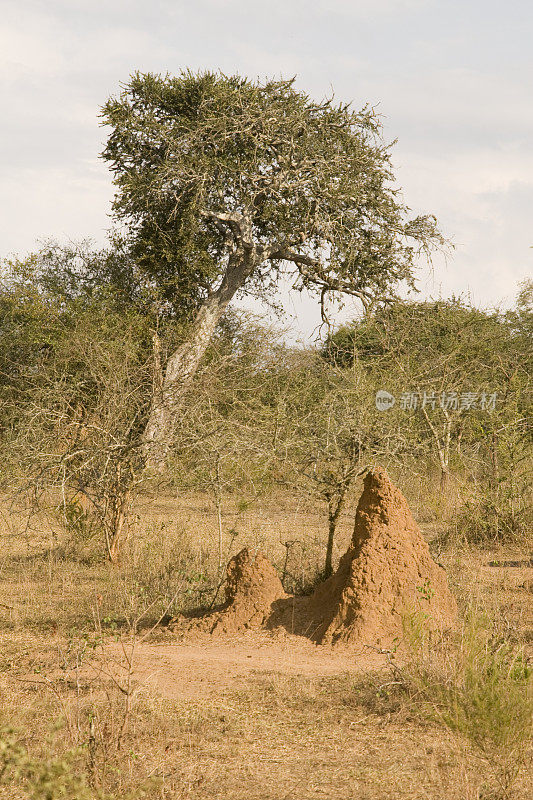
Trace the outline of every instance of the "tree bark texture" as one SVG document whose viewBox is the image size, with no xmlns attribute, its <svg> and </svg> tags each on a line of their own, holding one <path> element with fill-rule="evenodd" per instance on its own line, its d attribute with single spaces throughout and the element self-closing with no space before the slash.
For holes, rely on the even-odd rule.
<svg viewBox="0 0 533 800">
<path fill-rule="evenodd" d="M 234 295 L 241 288 L 257 263 L 250 252 L 243 252 L 230 256 L 225 274 L 218 289 L 208 297 L 198 311 L 187 340 L 180 345 L 169 357 L 163 375 L 159 381 L 154 381 L 154 393 L 148 421 L 144 433 L 144 456 L 146 466 L 156 472 L 164 472 L 167 457 L 172 445 L 173 435 L 177 424 L 180 401 L 189 388 L 221 318 Z"/>
<path fill-rule="evenodd" d="M 123 547 L 128 537 L 126 522 L 130 493 L 129 490 L 113 498 L 110 505 L 112 509 L 111 516 L 111 520 L 109 526 L 110 530 L 106 537 L 108 549 L 108 556 L 111 563 L 115 565 L 119 563 Z"/>
</svg>

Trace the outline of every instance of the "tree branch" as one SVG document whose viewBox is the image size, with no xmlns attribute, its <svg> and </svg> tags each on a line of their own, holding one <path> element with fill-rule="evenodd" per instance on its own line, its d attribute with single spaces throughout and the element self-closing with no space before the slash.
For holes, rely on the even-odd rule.
<svg viewBox="0 0 533 800">
<path fill-rule="evenodd" d="M 356 289 L 348 282 L 330 275 L 326 271 L 323 264 L 320 260 L 305 254 L 300 253 L 291 248 L 283 247 L 277 251 L 272 253 L 269 257 L 293 262 L 296 266 L 299 272 L 307 285 L 312 284 L 322 289 L 341 292 L 359 298 L 365 307 L 369 304 L 372 298 L 371 293 L 362 289 Z M 313 268 L 314 273 L 310 271 L 307 267 Z"/>
</svg>

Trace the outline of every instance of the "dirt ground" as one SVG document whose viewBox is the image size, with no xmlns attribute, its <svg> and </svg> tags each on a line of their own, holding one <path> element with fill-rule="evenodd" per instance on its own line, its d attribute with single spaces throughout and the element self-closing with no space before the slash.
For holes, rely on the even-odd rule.
<svg viewBox="0 0 533 800">
<path fill-rule="evenodd" d="M 21 534 L 11 522 L 2 529 L 0 568 L 0 720 L 21 732 L 25 746 L 34 753 L 63 752 L 76 745 L 86 754 L 90 719 L 96 720 L 95 760 L 100 778 L 118 797 L 145 797 L 149 800 L 389 800 L 480 800 L 486 765 L 461 741 L 398 695 L 387 655 L 369 648 L 316 645 L 306 638 L 278 632 L 251 631 L 215 639 L 200 631 L 179 635 L 158 628 L 150 634 L 142 627 L 132 652 L 130 631 L 122 624 L 133 592 L 130 574 L 118 575 L 106 566 L 52 554 L 46 548 L 56 535 L 37 525 Z M 433 551 L 443 565 L 461 613 L 473 601 L 490 613 L 508 640 L 525 648 L 526 657 L 533 659 L 533 595 L 528 583 L 533 577 L 529 550 L 520 547 L 486 550 L 454 546 Z M 296 515 L 284 499 L 256 510 L 227 509 L 224 529 L 239 528 L 238 546 L 262 547 L 282 572 L 286 537 L 304 542 L 290 568 L 295 575 L 323 540 L 323 520 L 316 511 L 300 507 Z M 144 522 L 151 534 L 164 526 L 164 547 L 185 531 L 198 564 L 216 536 L 210 504 L 193 497 L 185 507 L 170 500 L 158 502 Z M 533 780 L 526 770 L 517 781 L 514 796 L 523 800 L 533 796 Z M 345 549 L 353 523 L 353 509 L 349 509 L 340 528 L 337 555 Z M 122 744 L 117 749 L 126 703 L 132 700 Z M 1 800 L 26 798 L 9 787 L 0 788 Z M 428 540 L 434 536 L 433 524 L 422 528 Z M 139 573 L 148 568 L 139 561 Z"/>
<path fill-rule="evenodd" d="M 208 634 L 195 634 L 180 642 L 142 643 L 135 649 L 134 678 L 140 688 L 149 692 L 154 690 L 162 697 L 169 699 L 198 701 L 207 698 L 215 698 L 221 693 L 246 690 L 255 679 L 273 676 L 281 678 L 292 677 L 314 680 L 336 676 L 350 677 L 372 670 L 382 669 L 386 663 L 386 657 L 365 648 L 330 648 L 316 645 L 300 637 L 287 635 L 272 636 L 266 632 L 251 631 L 237 636 L 214 639 Z M 121 645 L 108 645 L 107 654 L 116 662 L 122 657 Z"/>
</svg>

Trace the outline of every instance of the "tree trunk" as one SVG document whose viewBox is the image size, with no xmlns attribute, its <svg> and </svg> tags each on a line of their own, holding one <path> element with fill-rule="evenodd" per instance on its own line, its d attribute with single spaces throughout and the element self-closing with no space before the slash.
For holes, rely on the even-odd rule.
<svg viewBox="0 0 533 800">
<path fill-rule="evenodd" d="M 119 562 L 123 546 L 127 538 L 127 532 L 125 525 L 130 492 L 126 491 L 122 497 L 113 498 L 113 511 L 111 523 L 111 537 L 108 536 L 108 556 L 111 563 L 117 565 Z"/>
<path fill-rule="evenodd" d="M 115 530 L 109 548 L 109 560 L 115 565 L 119 563 L 122 549 L 125 540 L 124 531 L 125 514 L 121 512 L 116 522 Z"/>
<path fill-rule="evenodd" d="M 338 521 L 342 512 L 349 486 L 347 485 L 341 489 L 341 493 L 337 497 L 336 502 L 331 498 L 328 503 L 328 536 L 324 572 L 325 579 L 331 576 L 333 572 L 333 567 L 332 560 L 334 540 Z"/>
<path fill-rule="evenodd" d="M 436 427 L 432 422 L 426 409 L 422 406 L 421 411 L 433 436 L 437 452 L 441 472 L 440 475 L 440 492 L 442 496 L 447 489 L 449 474 L 449 459 L 451 439 L 451 434 L 452 420 L 445 409 L 444 413 L 446 420 L 444 428 L 443 437 L 441 438 Z"/>
<path fill-rule="evenodd" d="M 447 490 L 449 478 L 449 462 L 451 438 L 451 432 L 452 420 L 448 418 L 446 422 L 444 440 L 442 448 L 439 454 L 441 467 L 440 490 L 441 495 L 445 494 Z"/>
<path fill-rule="evenodd" d="M 333 547 L 336 528 L 336 519 L 330 513 L 329 517 L 328 534 L 325 563 L 323 577 L 326 579 L 331 576 L 333 572 L 332 559 Z"/>
<path fill-rule="evenodd" d="M 495 432 L 493 432 L 491 442 L 491 447 L 490 451 L 491 455 L 492 475 L 493 487 L 495 491 L 499 491 L 500 477 L 499 467 L 498 448 L 498 434 Z"/>
<path fill-rule="evenodd" d="M 166 461 L 172 442 L 180 402 L 191 383 L 219 322 L 229 303 L 235 294 L 243 285 L 257 263 L 251 250 L 248 248 L 231 256 L 224 276 L 218 289 L 208 297 L 199 310 L 188 338 L 169 358 L 166 365 L 164 377 L 158 382 L 154 382 L 154 394 L 148 421 L 144 433 L 144 455 L 146 467 L 161 473 L 165 469 Z"/>
<path fill-rule="evenodd" d="M 218 538 L 218 569 L 220 573 L 222 566 L 222 537 L 223 533 L 222 518 L 222 491 L 220 475 L 220 454 L 217 452 L 216 457 L 215 474 L 213 484 L 217 516 Z"/>
<path fill-rule="evenodd" d="M 163 471 L 171 443 L 179 403 L 188 388 L 195 374 L 227 305 L 211 299 L 200 309 L 189 337 L 168 359 L 163 380 L 154 392 L 151 410 L 144 434 L 144 451 L 146 466 L 158 472 Z"/>
</svg>

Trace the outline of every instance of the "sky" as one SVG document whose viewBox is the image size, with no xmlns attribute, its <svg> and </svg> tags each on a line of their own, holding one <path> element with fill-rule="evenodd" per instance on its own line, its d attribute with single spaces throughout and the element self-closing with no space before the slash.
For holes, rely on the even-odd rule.
<svg viewBox="0 0 533 800">
<path fill-rule="evenodd" d="M 382 115 L 386 140 L 398 140 L 393 151 L 394 170 L 406 204 L 416 213 L 435 213 L 443 234 L 455 244 L 451 253 L 436 255 L 431 266 L 420 264 L 417 281 L 423 298 L 464 294 L 479 306 L 511 305 L 521 281 L 533 274 L 533 2 L 524 0 L 236 0 L 0 0 L 0 81 L 2 120 L 0 127 L 0 257 L 27 254 L 50 236 L 62 242 L 89 238 L 102 245 L 112 224 L 110 209 L 113 191 L 110 173 L 99 157 L 107 135 L 99 120 L 100 107 L 135 72 L 178 73 L 182 68 L 214 69 L 255 78 L 296 76 L 296 85 L 318 100 L 331 94 L 360 108 L 369 102 Z M 282 290 L 286 319 L 295 340 L 311 341 L 320 319 L 315 300 Z M 356 308 L 350 303 L 335 319 L 339 322 L 354 316 Z"/>
</svg>

